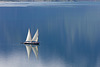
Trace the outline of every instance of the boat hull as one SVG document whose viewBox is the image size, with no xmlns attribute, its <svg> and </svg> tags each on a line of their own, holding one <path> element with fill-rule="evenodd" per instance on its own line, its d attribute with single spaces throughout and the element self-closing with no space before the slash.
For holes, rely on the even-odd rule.
<svg viewBox="0 0 100 67">
<path fill-rule="evenodd" d="M 39 42 L 34 42 L 28 43 L 30 42 L 25 42 L 20 44 L 26 44 L 29 45 L 27 44 L 31 45 L 29 44 L 34 45 L 39 45 Z"/>
</svg>

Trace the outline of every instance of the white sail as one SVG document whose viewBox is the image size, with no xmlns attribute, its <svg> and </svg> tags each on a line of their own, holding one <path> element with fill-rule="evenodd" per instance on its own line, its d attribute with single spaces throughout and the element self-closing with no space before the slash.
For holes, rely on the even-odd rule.
<svg viewBox="0 0 100 67">
<path fill-rule="evenodd" d="M 32 40 L 32 41 L 36 41 L 37 43 L 38 39 L 38 34 L 39 36 L 38 32 L 38 28 L 37 30 Z"/>
<path fill-rule="evenodd" d="M 30 43 L 29 45 L 25 45 L 26 47 L 28 58 L 29 60 L 31 51 L 32 49 L 35 55 L 37 59 L 38 57 L 38 46 L 32 46 Z M 28 29 L 28 33 L 27 36 L 26 41 L 36 41 L 37 43 L 38 39 L 38 28 L 32 40 L 31 36 L 30 29 Z"/>
<path fill-rule="evenodd" d="M 28 60 L 30 58 L 31 48 L 31 46 L 30 45 L 26 45 L 27 54 L 28 56 Z"/>
<path fill-rule="evenodd" d="M 31 36 L 30 29 L 28 29 L 28 33 L 27 36 L 26 41 L 31 41 Z"/>
<path fill-rule="evenodd" d="M 38 59 L 38 46 L 34 46 L 33 48 L 32 46 L 32 49 L 37 59 Z"/>
</svg>

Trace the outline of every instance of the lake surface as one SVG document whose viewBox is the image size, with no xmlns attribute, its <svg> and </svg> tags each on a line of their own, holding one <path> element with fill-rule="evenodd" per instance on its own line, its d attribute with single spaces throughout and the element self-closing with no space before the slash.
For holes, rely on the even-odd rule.
<svg viewBox="0 0 100 67">
<path fill-rule="evenodd" d="M 48 3 L 50 2 L 36 2 L 32 3 L 28 2 L 19 2 L 21 3 L 15 2 L 16 3 L 11 2 L 9 3 L 0 3 L 0 67 L 34 67 L 32 66 L 39 67 L 100 67 L 100 21 L 100 2 L 57 2 L 59 3 L 54 2 Z M 34 53 L 31 53 L 31 55 L 30 60 L 28 60 L 25 46 L 21 44 L 20 43 L 20 42 L 24 42 L 26 39 L 28 28 L 30 28 L 32 36 L 34 35 L 37 29 L 39 29 L 39 40 L 40 44 L 39 49 L 39 57 L 38 62 L 36 59 Z"/>
</svg>

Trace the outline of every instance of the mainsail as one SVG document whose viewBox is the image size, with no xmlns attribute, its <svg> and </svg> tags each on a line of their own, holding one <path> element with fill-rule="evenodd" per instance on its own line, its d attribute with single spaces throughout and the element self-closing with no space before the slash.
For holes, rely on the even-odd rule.
<svg viewBox="0 0 100 67">
<path fill-rule="evenodd" d="M 30 29 L 28 29 L 28 33 L 27 36 L 26 41 L 31 41 L 31 36 Z"/>
<path fill-rule="evenodd" d="M 38 28 L 37 30 L 32 40 L 32 41 L 36 41 L 37 43 L 38 39 Z"/>
</svg>

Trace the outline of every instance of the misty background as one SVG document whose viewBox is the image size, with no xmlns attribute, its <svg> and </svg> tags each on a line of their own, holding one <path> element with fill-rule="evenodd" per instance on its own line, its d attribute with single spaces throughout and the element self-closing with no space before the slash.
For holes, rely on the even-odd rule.
<svg viewBox="0 0 100 67">
<path fill-rule="evenodd" d="M 20 67 L 24 66 L 25 67 L 29 66 L 46 67 L 91 67 L 99 67 L 100 65 L 100 48 L 99 50 L 100 44 L 100 38 L 99 33 L 100 35 L 100 28 L 100 6 L 98 2 L 94 3 L 88 2 L 84 3 L 80 2 L 76 3 L 67 3 L 69 4 L 63 3 L 46 3 L 50 5 L 47 5 L 43 3 L 35 3 L 27 2 L 29 3 L 24 2 L 26 3 L 1 3 L 0 6 L 0 66 L 4 67 L 8 66 L 11 67 L 15 65 Z M 26 49 L 24 45 L 20 44 L 20 43 L 25 41 L 26 39 L 28 29 L 30 27 L 32 36 L 34 35 L 38 27 L 39 31 L 39 40 L 40 44 L 39 49 L 39 60 L 36 60 L 34 53 L 31 53 L 30 60 L 28 60 Z M 26 5 L 29 4 L 31 5 Z M 37 5 L 32 5 L 35 4 Z"/>
</svg>

